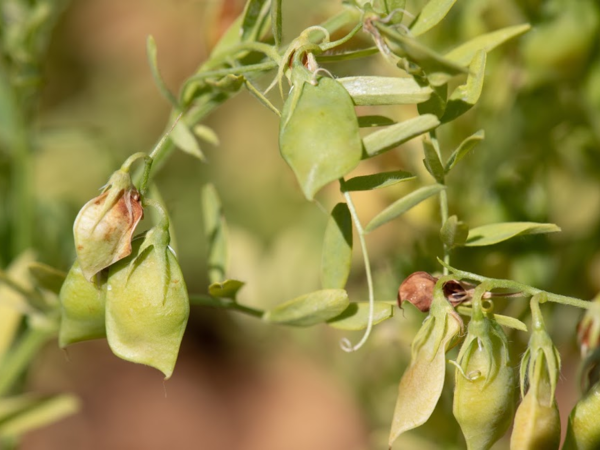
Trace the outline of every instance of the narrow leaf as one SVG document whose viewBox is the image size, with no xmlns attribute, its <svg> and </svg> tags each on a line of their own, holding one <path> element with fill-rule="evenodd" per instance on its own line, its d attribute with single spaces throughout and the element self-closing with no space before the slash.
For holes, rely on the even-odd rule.
<svg viewBox="0 0 600 450">
<path fill-rule="evenodd" d="M 439 118 L 443 116 L 446 107 L 447 101 L 448 83 L 444 83 L 438 86 L 432 85 L 432 93 L 429 100 L 425 102 L 419 104 L 417 108 L 420 115 L 429 114 L 433 114 Z"/>
<path fill-rule="evenodd" d="M 201 139 L 215 146 L 219 146 L 220 142 L 218 136 L 213 129 L 202 124 L 194 125 L 193 131 L 196 136 Z"/>
<path fill-rule="evenodd" d="M 431 88 L 427 87 L 422 87 L 412 78 L 386 77 L 368 76 L 339 78 L 338 80 L 348 92 L 356 105 L 360 106 L 365 105 L 384 105 L 407 104 L 416 104 L 428 100 L 431 94 Z"/>
<path fill-rule="evenodd" d="M 411 34 L 416 37 L 428 31 L 440 22 L 445 17 L 456 1 L 457 0 L 430 0 L 423 8 L 413 23 L 410 28 Z"/>
<path fill-rule="evenodd" d="M 282 37 L 282 0 L 271 0 L 271 22 L 272 32 L 275 42 L 275 46 L 278 47 L 281 45 Z"/>
<path fill-rule="evenodd" d="M 346 291 L 339 289 L 328 289 L 313 292 L 284 303 L 265 313 L 263 319 L 269 322 L 295 326 L 310 326 L 325 322 L 337 316 L 347 308 L 349 303 Z"/>
<path fill-rule="evenodd" d="M 206 159 L 200 148 L 200 147 L 196 138 L 182 119 L 178 121 L 170 133 L 169 137 L 178 148 L 187 153 L 203 161 L 207 160 Z"/>
<path fill-rule="evenodd" d="M 280 152 L 295 174 L 306 198 L 311 201 L 317 192 L 327 184 L 344 176 L 357 166 L 362 156 L 362 149 L 358 124 L 351 97 L 338 81 L 328 78 L 321 78 L 316 86 L 308 82 L 295 86 L 285 103 L 280 124 Z M 299 71 L 306 70 L 300 67 Z"/>
<path fill-rule="evenodd" d="M 358 302 L 354 303 L 350 303 L 346 309 L 338 316 L 327 322 L 330 326 L 338 329 L 347 330 L 361 330 L 367 328 L 369 320 L 369 312 L 370 308 L 368 302 Z M 374 303 L 373 325 L 377 324 L 393 317 L 394 306 L 389 303 L 380 301 Z"/>
<path fill-rule="evenodd" d="M 157 47 L 154 38 L 150 35 L 147 39 L 147 44 L 146 48 L 147 52 L 147 56 L 151 71 L 154 81 L 163 97 L 169 101 L 176 109 L 179 109 L 179 104 L 176 98 L 168 88 L 162 77 L 158 68 L 157 55 Z"/>
<path fill-rule="evenodd" d="M 444 123 L 451 121 L 463 114 L 473 107 L 476 103 L 481 95 L 485 73 L 486 59 L 486 53 L 483 51 L 478 51 L 475 55 L 469 67 L 470 71 L 466 84 L 458 86 L 453 92 L 448 100 L 444 114 L 441 120 Z"/>
<path fill-rule="evenodd" d="M 338 203 L 334 208 L 329 219 L 325 234 L 322 256 L 321 278 L 323 289 L 344 289 L 350 272 L 352 256 L 353 237 L 352 232 L 352 221 L 349 209 L 346 203 Z"/>
<path fill-rule="evenodd" d="M 458 221 L 457 216 L 453 215 L 448 218 L 443 225 L 440 231 L 440 238 L 442 242 L 446 247 L 451 248 L 464 245 L 467 239 L 469 231 L 468 227 L 465 223 Z"/>
<path fill-rule="evenodd" d="M 432 50 L 428 47 L 411 37 L 409 37 L 383 25 L 378 25 L 377 29 L 390 40 L 400 46 L 407 57 L 413 61 L 427 73 L 439 72 L 448 75 L 454 75 L 469 72 L 466 68 Z"/>
<path fill-rule="evenodd" d="M 481 226 L 470 230 L 465 246 L 484 246 L 491 245 L 505 241 L 516 236 L 535 234 L 559 232 L 561 229 L 557 225 L 548 223 L 518 222 L 507 222 Z"/>
<path fill-rule="evenodd" d="M 241 37 L 242 41 L 248 40 L 256 36 L 257 27 L 259 26 L 260 22 L 260 18 L 262 9 L 267 0 L 248 0 L 246 4 L 245 10 L 243 15 L 243 19 L 241 29 L 242 32 Z"/>
<path fill-rule="evenodd" d="M 445 174 L 444 169 L 437 153 L 430 139 L 425 137 L 423 141 L 425 159 L 424 162 L 426 168 L 438 183 L 443 184 L 444 182 L 444 176 Z"/>
<path fill-rule="evenodd" d="M 409 172 L 401 171 L 391 171 L 389 172 L 384 172 L 370 175 L 355 177 L 344 182 L 343 189 L 346 191 L 363 191 L 384 188 L 398 183 L 404 181 L 409 181 L 417 178 Z"/>
<path fill-rule="evenodd" d="M 32 262 L 28 267 L 29 272 L 38 286 L 48 290 L 56 294 L 58 294 L 65 279 L 67 274 L 48 265 L 38 262 Z"/>
<path fill-rule="evenodd" d="M 370 232 L 382 225 L 396 218 L 413 207 L 430 197 L 438 193 L 446 187 L 444 186 L 436 184 L 420 188 L 413 192 L 398 200 L 375 217 L 365 228 L 365 232 Z"/>
<path fill-rule="evenodd" d="M 210 285 L 208 289 L 209 294 L 214 297 L 235 299 L 238 291 L 243 287 L 245 283 L 241 281 L 232 279 L 230 279 L 220 282 L 215 282 Z"/>
<path fill-rule="evenodd" d="M 471 62 L 474 56 L 478 51 L 482 50 L 487 53 L 503 43 L 528 31 L 531 27 L 528 23 L 519 25 L 508 27 L 479 36 L 463 44 L 446 54 L 445 58 L 460 65 L 465 66 Z"/>
<path fill-rule="evenodd" d="M 425 114 L 391 126 L 370 134 L 363 139 L 364 149 L 366 154 L 363 158 L 373 157 L 393 148 L 437 127 L 440 123 L 439 119 L 435 116 L 431 114 Z"/>
<path fill-rule="evenodd" d="M 445 172 L 447 173 L 461 160 L 480 142 L 485 138 L 485 134 L 484 130 L 480 130 L 475 133 L 464 140 L 459 146 L 451 155 L 448 160 L 445 167 Z"/>
<path fill-rule="evenodd" d="M 358 123 L 360 128 L 380 127 L 385 126 L 389 126 L 395 124 L 396 122 L 390 118 L 383 116 L 375 115 L 370 116 L 362 116 L 358 117 Z"/>
<path fill-rule="evenodd" d="M 80 407 L 80 403 L 77 397 L 70 395 L 55 395 L 57 396 L 45 397 L 23 396 L 16 398 L 3 399 L 2 403 L 9 402 L 13 408 L 12 414 L 0 415 L 0 437 L 6 438 L 19 436 L 27 432 L 55 422 L 63 418 L 76 412 Z"/>
<path fill-rule="evenodd" d="M 225 222 L 223 216 L 221 203 L 215 188 L 212 184 L 208 184 L 203 187 L 201 195 L 203 218 L 204 232 L 208 245 L 208 255 L 207 259 L 209 278 L 212 283 L 224 280 L 227 268 L 228 256 L 228 249 Z"/>
</svg>

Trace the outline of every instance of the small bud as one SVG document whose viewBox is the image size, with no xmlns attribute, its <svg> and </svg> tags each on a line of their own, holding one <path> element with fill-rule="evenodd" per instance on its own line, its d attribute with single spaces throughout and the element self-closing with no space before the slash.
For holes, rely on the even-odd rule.
<svg viewBox="0 0 600 450">
<path fill-rule="evenodd" d="M 86 203 L 80 211 L 74 223 L 74 234 L 77 256 L 82 272 L 86 279 L 91 281 L 95 274 L 131 253 L 131 241 L 132 235 L 143 213 L 139 194 L 133 185 L 127 168 L 114 172 L 102 194 Z"/>
<path fill-rule="evenodd" d="M 84 276 L 77 260 L 76 260 L 62 285 L 59 295 L 61 306 L 61 320 L 59 334 L 59 346 L 63 348 L 71 344 L 87 340 L 105 337 L 105 273 L 99 273 L 93 283 L 87 280 Z"/>
<path fill-rule="evenodd" d="M 485 291 L 478 287 L 473 297 L 473 318 L 469 324 L 467 336 L 458 356 L 453 407 L 453 413 L 460 426 L 467 443 L 467 448 L 471 450 L 487 450 L 505 433 L 511 424 L 514 411 L 514 370 L 509 366 L 508 343 L 502 328 L 493 320 L 483 315 L 480 304 L 481 298 Z"/>
<path fill-rule="evenodd" d="M 106 302 L 106 326 L 108 342 L 114 354 L 126 360 L 151 366 L 163 372 L 167 380 L 171 377 L 189 314 L 189 301 L 186 286 L 177 260 L 169 246 L 168 225 L 152 228 L 143 239 L 134 240 L 132 254 L 109 268 Z"/>
</svg>

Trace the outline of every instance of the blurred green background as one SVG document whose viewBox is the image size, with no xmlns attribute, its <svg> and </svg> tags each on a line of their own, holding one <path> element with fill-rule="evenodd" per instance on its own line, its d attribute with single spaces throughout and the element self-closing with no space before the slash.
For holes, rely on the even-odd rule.
<svg viewBox="0 0 600 450">
<path fill-rule="evenodd" d="M 399 380 L 410 356 L 410 343 L 424 316 L 410 307 L 376 327 L 366 347 L 350 355 L 339 349 L 342 336 L 357 342 L 361 336 L 322 326 L 306 329 L 277 327 L 234 313 L 194 306 L 179 362 L 172 379 L 163 385 L 160 373 L 115 359 L 102 341 L 76 345 L 65 358 L 53 342 L 40 354 L 29 375 L 29 388 L 43 392 L 74 391 L 84 399 L 82 413 L 25 437 L 23 449 L 156 449 L 267 450 L 272 449 L 355 450 L 385 447 Z M 82 0 L 69 2 L 4 0 L 0 76 L 0 267 L 6 267 L 24 248 L 34 248 L 39 260 L 66 271 L 74 259 L 72 224 L 79 208 L 93 196 L 130 153 L 150 150 L 164 129 L 170 109 L 153 82 L 145 54 L 145 39 L 150 33 L 157 41 L 161 74 L 174 92 L 207 56 L 220 35 L 243 8 L 242 1 L 138 0 Z M 589 299 L 600 289 L 600 7 L 592 0 L 459 0 L 445 20 L 422 39 L 441 52 L 484 32 L 529 21 L 533 30 L 489 54 L 483 94 L 478 105 L 458 120 L 438 129 L 445 157 L 467 136 L 483 128 L 487 138 L 448 177 L 449 210 L 472 227 L 502 221 L 554 222 L 563 233 L 518 238 L 492 247 L 460 249 L 453 254 L 453 266 L 492 277 L 510 278 L 558 293 Z M 205 293 L 208 285 L 200 203 L 201 186 L 213 182 L 221 195 L 229 231 L 232 277 L 246 282 L 238 301 L 264 309 L 319 288 L 321 246 L 327 215 L 318 204 L 306 202 L 288 166 L 278 154 L 278 118 L 244 91 L 213 113 L 205 123 L 216 131 L 221 145 L 203 147 L 210 164 L 203 164 L 181 152 L 175 152 L 155 180 L 172 218 L 179 258 L 190 293 Z M 377 300 L 394 300 L 401 280 L 416 270 L 437 271 L 440 253 L 438 205 L 431 199 L 368 236 Z M 362 163 L 353 175 L 401 169 L 418 174 L 420 181 L 353 195 L 363 224 L 400 196 L 431 180 L 423 166 L 421 141 L 416 139 L 393 151 Z M 549 330 L 563 357 L 564 369 L 557 396 L 564 422 L 578 395 L 576 325 L 581 312 L 568 307 L 544 305 Z M 464 447 L 460 430 L 451 415 L 452 390 L 449 382 L 433 418 L 424 426 L 403 436 L 394 448 L 447 449 Z M 324 20 L 340 8 L 339 1 L 284 1 L 284 40 L 292 39 L 303 29 Z M 361 61 L 326 65 L 335 76 L 373 74 L 393 76 L 401 73 L 377 55 Z M 366 284 L 360 251 L 356 251 L 348 289 L 351 300 L 366 301 Z M 417 115 L 415 106 L 359 108 L 401 120 Z M 526 301 L 497 302 L 496 309 L 528 321 Z M 46 4 L 49 13 L 24 25 L 12 19 L 33 5 Z M 529 336 L 514 331 L 509 336 L 516 366 Z M 321 192 L 317 202 L 328 210 L 341 198 L 334 185 Z M 408 0 L 407 11 L 418 12 L 424 2 Z M 365 33 L 351 44 L 356 47 L 371 45 Z M 45 29 L 32 41 L 28 29 Z M 257 82 L 263 89 L 272 81 L 270 76 Z M 506 438 L 493 448 L 509 448 Z"/>
</svg>

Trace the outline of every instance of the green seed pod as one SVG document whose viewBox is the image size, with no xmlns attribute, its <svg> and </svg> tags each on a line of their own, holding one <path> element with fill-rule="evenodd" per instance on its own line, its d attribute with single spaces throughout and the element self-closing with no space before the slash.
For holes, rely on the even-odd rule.
<svg viewBox="0 0 600 450">
<path fill-rule="evenodd" d="M 559 449 L 561 432 L 559 411 L 555 399 L 555 390 L 560 371 L 560 356 L 553 344 L 551 338 L 546 331 L 539 303 L 545 301 L 545 296 L 537 295 L 531 299 L 531 306 L 534 332 L 533 330 L 528 347 L 522 359 L 520 375 L 521 393 L 525 392 L 527 382 L 529 388 L 516 413 L 511 440 L 511 450 Z"/>
<path fill-rule="evenodd" d="M 480 308 L 481 296 L 486 290 L 481 284 L 473 294 L 473 318 L 469 324 L 467 336 L 458 357 L 453 408 L 453 413 L 460 426 L 466 441 L 468 450 L 487 450 L 509 429 L 514 413 L 514 398 L 515 386 L 514 371 L 509 365 L 509 360 L 507 340 L 501 327 L 493 320 L 483 315 Z"/>
<path fill-rule="evenodd" d="M 169 238 L 167 223 L 166 227 L 155 227 L 148 232 L 143 240 L 134 241 L 132 254 L 127 258 L 111 266 L 107 283 L 106 308 L 106 327 L 108 342 L 114 354 L 126 360 L 151 366 L 163 372 L 167 380 L 172 374 L 189 314 L 189 302 L 186 286 L 176 257 L 168 246 Z"/>
<path fill-rule="evenodd" d="M 74 236 L 77 255 L 82 272 L 86 279 L 91 280 L 95 274 L 131 253 L 131 237 L 143 213 L 138 193 L 132 183 L 127 167 L 114 172 L 102 194 L 86 203 L 80 211 L 74 223 Z"/>
<path fill-rule="evenodd" d="M 398 395 L 389 438 L 389 447 L 404 432 L 415 428 L 425 423 L 433 412 L 442 392 L 445 378 L 446 367 L 445 353 L 454 346 L 463 326 L 462 321 L 445 297 L 442 288 L 443 284 L 448 281 L 450 277 L 443 277 L 437 282 L 433 291 L 434 298 L 431 305 L 430 314 L 413 340 L 411 362 L 400 381 Z"/>
<path fill-rule="evenodd" d="M 61 320 L 59 334 L 59 346 L 63 348 L 71 344 L 87 340 L 105 337 L 105 298 L 106 278 L 104 273 L 99 273 L 93 282 L 88 281 L 85 277 L 77 260 L 76 260 L 69 272 L 61 288 L 59 295 L 61 306 Z"/>
<path fill-rule="evenodd" d="M 570 415 L 566 439 L 562 450 L 597 450 L 600 446 L 600 422 L 599 418 L 600 410 L 600 382 L 596 382 L 591 388 L 575 406 Z"/>
</svg>

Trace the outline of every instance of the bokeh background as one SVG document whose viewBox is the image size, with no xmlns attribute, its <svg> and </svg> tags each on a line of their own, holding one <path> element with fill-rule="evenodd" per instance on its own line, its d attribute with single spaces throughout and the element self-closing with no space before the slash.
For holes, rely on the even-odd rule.
<svg viewBox="0 0 600 450">
<path fill-rule="evenodd" d="M 361 333 L 341 332 L 323 325 L 307 329 L 279 328 L 233 312 L 194 306 L 174 378 L 164 383 L 159 372 L 116 359 L 103 341 L 78 344 L 64 354 L 53 341 L 39 355 L 28 374 L 27 389 L 38 392 L 74 392 L 83 399 L 81 413 L 25 436 L 22 449 L 65 449 L 356 450 L 385 448 L 399 380 L 410 356 L 410 343 L 424 316 L 410 307 L 375 328 L 365 348 L 348 355 L 338 345 L 343 336 L 358 342 Z M 502 221 L 556 222 L 563 230 L 559 235 L 521 237 L 492 247 L 462 249 L 453 254 L 452 265 L 488 276 L 510 278 L 558 293 L 590 299 L 600 288 L 600 11 L 593 0 L 460 0 L 441 24 L 422 38 L 426 43 L 442 52 L 481 33 L 529 21 L 534 30 L 490 53 L 483 95 L 478 105 L 460 119 L 439 129 L 443 153 L 447 156 L 467 135 L 484 128 L 487 138 L 448 176 L 450 211 L 472 227 Z M 145 55 L 145 37 L 153 34 L 158 46 L 160 70 L 174 92 L 192 74 L 243 7 L 240 0 L 78 0 L 65 3 L 37 48 L 32 66 L 42 75 L 32 86 L 24 128 L 32 140 L 33 172 L 21 174 L 11 142 L 14 129 L 6 105 L 0 105 L 0 267 L 5 267 L 21 252 L 17 220 L 26 208 L 13 193 L 24 182 L 32 198 L 30 243 L 41 261 L 66 271 L 74 259 L 71 227 L 77 212 L 130 153 L 150 150 L 163 131 L 171 110 L 154 84 Z M 208 181 L 215 184 L 222 198 L 230 237 L 231 277 L 246 281 L 239 302 L 265 309 L 318 288 L 322 240 L 328 211 L 340 198 L 336 186 L 327 187 L 313 204 L 305 201 L 290 169 L 278 154 L 278 118 L 243 91 L 204 121 L 217 132 L 221 145 L 203 145 L 209 164 L 204 164 L 181 152 L 174 153 L 155 180 L 171 215 L 179 258 L 190 293 L 205 293 L 208 285 L 199 191 Z M 439 210 L 431 199 L 367 236 L 378 300 L 394 300 L 400 282 L 414 270 L 439 271 Z M 353 175 L 401 169 L 418 174 L 419 180 L 383 190 L 353 195 L 364 223 L 391 202 L 430 180 L 422 164 L 422 144 L 417 138 L 397 149 L 362 163 Z M 569 307 L 544 305 L 548 326 L 562 355 L 564 367 L 557 396 L 564 421 L 578 397 L 578 352 L 574 331 L 581 312 Z M 448 449 L 465 447 L 459 429 L 451 414 L 452 390 L 449 382 L 436 411 L 428 424 L 402 437 L 395 448 Z M 339 1 L 284 1 L 284 38 L 288 40 L 339 10 Z M 365 60 L 325 66 L 336 76 L 355 74 L 401 75 L 381 57 L 376 55 Z M 352 301 L 366 301 L 366 280 L 357 248 L 348 289 Z M 362 109 L 359 113 L 382 113 L 401 121 L 417 114 L 413 105 Z M 528 322 L 527 301 L 497 302 L 496 308 Z M 529 336 L 510 331 L 515 365 L 520 358 Z M 407 11 L 418 12 L 424 2 L 408 0 Z M 5 50 L 13 39 L 6 28 L 0 46 Z M 364 34 L 351 44 L 356 47 L 371 45 Z M 257 83 L 268 87 L 273 73 Z M 509 448 L 505 438 L 493 448 Z"/>
</svg>

